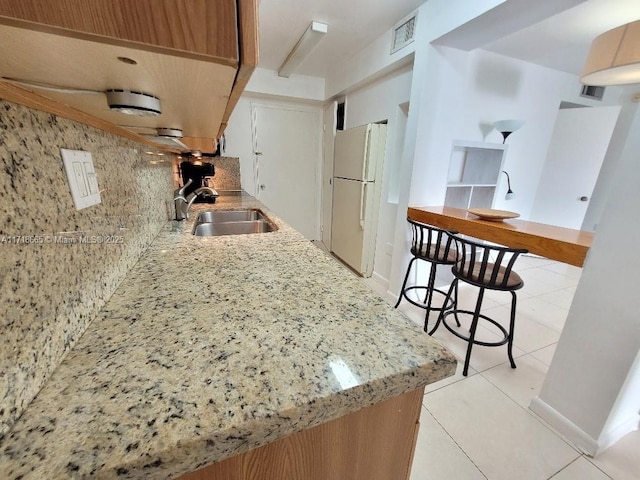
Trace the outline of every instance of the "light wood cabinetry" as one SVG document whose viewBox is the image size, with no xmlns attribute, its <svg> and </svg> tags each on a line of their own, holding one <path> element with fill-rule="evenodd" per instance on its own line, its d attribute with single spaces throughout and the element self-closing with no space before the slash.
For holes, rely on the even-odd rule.
<svg viewBox="0 0 640 480">
<path fill-rule="evenodd" d="M 0 16 L 6 18 L 8 23 L 33 29 L 101 42 L 127 46 L 134 42 L 138 44 L 138 48 L 164 52 L 171 49 L 185 55 L 232 65 L 238 63 L 238 35 L 236 23 L 236 0 L 200 1 L 186 0 L 65 0 L 30 1 L 0 0 Z"/>
<path fill-rule="evenodd" d="M 152 142 L 157 128 L 182 128 L 184 136 L 208 140 L 200 142 L 211 147 L 204 151 L 213 152 L 235 105 L 257 63 L 257 0 L 219 0 L 215 2 L 195 0 L 52 0 L 45 2 L 34 0 L 13 1 L 0 0 L 0 72 L 4 78 L 61 87 L 53 91 L 19 83 L 23 104 L 32 107 L 47 103 L 35 97 L 45 97 L 63 105 L 54 113 L 83 122 L 78 112 L 98 118 L 112 125 L 115 133 L 128 130 L 147 143 Z M 162 114 L 156 117 L 127 116 L 110 110 L 103 92 L 109 89 L 120 89 L 144 92 L 160 98 Z M 123 63 L 118 57 L 132 58 L 137 65 Z M 1 99 L 16 100 L 4 95 L 5 88 L 0 88 Z"/>
<path fill-rule="evenodd" d="M 318 426 L 289 436 L 262 447 L 246 452 L 180 477 L 180 480 L 385 480 L 408 480 L 419 426 L 418 420 L 424 392 L 421 388 Z"/>
<path fill-rule="evenodd" d="M 493 206 L 496 189 L 506 150 L 506 145 L 471 142 L 454 142 L 450 160 L 445 202 L 446 206 L 465 209 L 470 208 L 489 208 Z"/>
</svg>

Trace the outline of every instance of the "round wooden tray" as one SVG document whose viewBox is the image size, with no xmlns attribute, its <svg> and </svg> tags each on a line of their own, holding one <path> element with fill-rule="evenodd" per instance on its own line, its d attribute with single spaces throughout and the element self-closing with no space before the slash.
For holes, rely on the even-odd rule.
<svg viewBox="0 0 640 480">
<path fill-rule="evenodd" d="M 492 209 L 476 208 L 471 209 L 467 209 L 468 212 L 479 217 L 483 220 L 496 221 L 501 221 L 507 219 L 516 218 L 521 216 L 517 213 L 509 211 Z"/>
</svg>

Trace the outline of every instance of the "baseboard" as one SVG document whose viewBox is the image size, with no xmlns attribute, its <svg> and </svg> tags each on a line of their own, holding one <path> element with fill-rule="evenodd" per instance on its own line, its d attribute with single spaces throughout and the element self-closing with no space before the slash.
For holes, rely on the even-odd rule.
<svg viewBox="0 0 640 480">
<path fill-rule="evenodd" d="M 371 277 L 375 282 L 381 285 L 386 289 L 384 290 L 388 290 L 389 286 L 389 281 L 376 272 L 374 271 Z"/>
<path fill-rule="evenodd" d="M 584 453 L 593 457 L 606 450 L 626 435 L 636 430 L 640 429 L 640 419 L 635 415 L 609 432 L 604 433 L 596 440 L 578 427 L 572 422 L 551 407 L 537 396 L 533 398 L 529 408 Z"/>
<path fill-rule="evenodd" d="M 602 434 L 598 442 L 599 446 L 596 455 L 610 447 L 623 437 L 630 433 L 640 429 L 640 419 L 635 414 L 634 416 L 610 431 Z"/>
<path fill-rule="evenodd" d="M 584 453 L 590 456 L 595 456 L 599 450 L 597 440 L 593 438 L 537 396 L 531 400 L 530 409 Z"/>
<path fill-rule="evenodd" d="M 389 291 L 389 281 L 374 271 L 371 278 L 375 282 L 383 287 L 385 293 L 384 296 L 391 304 L 395 304 L 398 296 Z"/>
</svg>

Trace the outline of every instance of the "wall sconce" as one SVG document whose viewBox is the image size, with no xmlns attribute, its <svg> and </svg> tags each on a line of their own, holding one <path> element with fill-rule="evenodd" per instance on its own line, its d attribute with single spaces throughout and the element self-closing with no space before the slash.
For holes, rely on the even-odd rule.
<svg viewBox="0 0 640 480">
<path fill-rule="evenodd" d="M 313 21 L 286 58 L 278 70 L 278 76 L 288 78 L 294 70 L 296 70 L 305 58 L 324 36 L 328 30 L 328 25 L 323 23 Z"/>
<path fill-rule="evenodd" d="M 510 179 L 509 175 L 506 171 L 502 171 L 502 173 L 504 173 L 506 175 L 508 184 L 508 189 L 505 195 L 505 200 L 510 200 L 514 198 L 515 194 L 512 190 L 511 187 L 510 183 Z"/>
<path fill-rule="evenodd" d="M 503 145 L 505 142 L 507 137 L 512 133 L 520 129 L 524 124 L 524 120 L 514 119 L 510 119 L 506 120 L 502 120 L 494 122 L 493 127 L 497 130 L 503 135 Z"/>
<path fill-rule="evenodd" d="M 581 79 L 582 84 L 602 86 L 640 83 L 640 50 L 638 46 L 640 42 L 640 19 L 608 31 L 600 35 L 592 42 Z"/>
</svg>

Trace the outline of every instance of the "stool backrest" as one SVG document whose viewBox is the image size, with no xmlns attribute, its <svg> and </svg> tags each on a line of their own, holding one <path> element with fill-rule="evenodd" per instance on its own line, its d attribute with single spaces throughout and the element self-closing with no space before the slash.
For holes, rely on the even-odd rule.
<svg viewBox="0 0 640 480">
<path fill-rule="evenodd" d="M 520 288 L 523 284 L 522 279 L 512 270 L 518 255 L 529 252 L 525 249 L 515 249 L 483 243 L 455 234 L 453 238 L 457 248 L 458 255 L 456 263 L 452 268 L 452 273 L 457 277 L 471 284 L 492 289 L 509 290 Z"/>
<path fill-rule="evenodd" d="M 449 264 L 454 264 L 457 257 L 455 245 L 450 234 L 458 232 L 443 230 L 433 226 L 407 219 L 412 228 L 412 241 L 411 252 L 414 256 L 434 263 Z"/>
</svg>

